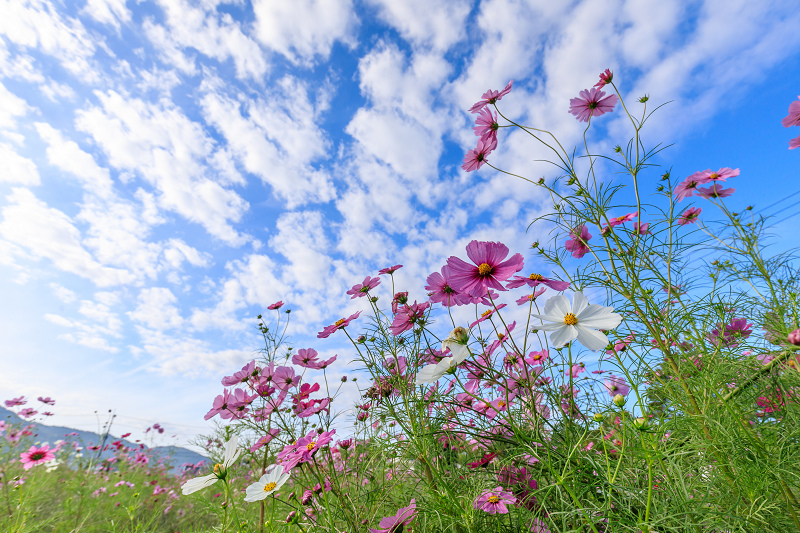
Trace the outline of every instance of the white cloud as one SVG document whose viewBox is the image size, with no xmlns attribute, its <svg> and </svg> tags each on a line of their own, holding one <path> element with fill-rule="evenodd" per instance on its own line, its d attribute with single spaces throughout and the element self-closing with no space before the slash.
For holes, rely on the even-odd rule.
<svg viewBox="0 0 800 533">
<path fill-rule="evenodd" d="M 334 42 L 339 41 L 354 46 L 354 30 L 358 22 L 353 7 L 352 0 L 295 0 L 291 2 L 278 2 L 270 0 L 254 0 L 253 7 L 256 18 L 256 35 L 260 41 L 293 62 L 309 65 L 317 55 L 327 60 Z"/>
<path fill-rule="evenodd" d="M 330 284 L 329 275 L 332 261 L 330 256 L 331 246 L 326 235 L 326 222 L 324 214 L 318 211 L 286 212 L 277 220 L 277 234 L 269 240 L 270 247 L 281 254 L 289 260 L 290 267 L 284 270 L 281 279 L 288 285 L 304 291 L 323 292 Z"/>
<path fill-rule="evenodd" d="M 39 122 L 33 123 L 39 135 L 48 145 L 46 153 L 49 163 L 67 172 L 82 182 L 86 191 L 97 195 L 103 198 L 109 198 L 113 193 L 113 186 L 108 169 L 101 168 L 90 154 L 82 150 L 74 141 L 65 139 L 63 135 L 49 124 Z"/>
<path fill-rule="evenodd" d="M 166 26 L 160 26 L 149 20 L 145 23 L 144 28 L 154 45 L 158 47 L 166 61 L 176 66 L 188 74 L 193 74 L 195 70 L 194 61 L 183 56 L 182 49 L 192 48 L 209 57 L 222 61 L 233 58 L 237 77 L 241 79 L 248 78 L 259 80 L 268 71 L 268 65 L 260 46 L 244 33 L 238 22 L 228 14 L 194 7 L 184 0 L 157 1 L 164 12 Z"/>
<path fill-rule="evenodd" d="M 232 246 L 243 245 L 249 238 L 232 228 L 231 222 L 238 222 L 250 205 L 235 192 L 210 179 L 206 159 L 213 156 L 216 142 L 202 130 L 201 125 L 190 120 L 174 104 L 163 101 L 157 105 L 109 91 L 95 93 L 102 106 L 76 112 L 76 128 L 91 135 L 108 156 L 110 164 L 120 169 L 138 172 L 159 191 L 157 200 L 160 207 L 177 213 L 189 220 L 201 225 L 212 235 Z M 231 178 L 226 175 L 222 181 L 229 182 Z"/>
<path fill-rule="evenodd" d="M 101 23 L 112 25 L 119 31 L 120 26 L 120 22 L 127 24 L 131 19 L 131 12 L 126 6 L 126 0 L 87 0 L 86 5 L 82 11 Z"/>
<path fill-rule="evenodd" d="M 403 38 L 417 46 L 431 47 L 437 50 L 446 50 L 465 36 L 465 23 L 473 2 L 469 0 L 450 0 L 438 2 L 431 2 L 427 0 L 406 0 L 401 2 L 390 0 L 368 0 L 372 4 L 378 7 L 380 16 L 386 23 L 395 27 Z"/>
<path fill-rule="evenodd" d="M 16 126 L 17 118 L 25 115 L 32 109 L 25 100 L 12 93 L 0 82 L 0 129 L 14 129 Z"/>
<path fill-rule="evenodd" d="M 68 304 L 71 303 L 77 299 L 77 294 L 73 291 L 62 286 L 56 283 L 50 283 L 49 285 L 56 297 L 63 302 Z"/>
<path fill-rule="evenodd" d="M 5 143 L 0 143 L 0 182 L 13 183 L 30 186 L 40 185 L 40 178 L 37 167 L 34 162 L 19 155 L 13 147 Z"/>
<path fill-rule="evenodd" d="M 7 205 L 2 208 L 3 219 L 0 223 L 0 237 L 26 250 L 28 255 L 37 259 L 47 258 L 59 269 L 93 281 L 97 286 L 104 287 L 128 283 L 135 277 L 126 269 L 110 268 L 99 263 L 80 243 L 80 232 L 73 224 L 69 217 L 59 210 L 49 207 L 43 202 L 35 197 L 32 192 L 24 188 L 14 188 L 6 198 Z"/>
<path fill-rule="evenodd" d="M 175 305 L 178 300 L 169 289 L 160 287 L 143 288 L 138 295 L 138 303 L 135 311 L 126 313 L 131 320 L 138 322 L 151 329 L 161 331 L 182 326 L 184 322 L 179 310 Z"/>
</svg>

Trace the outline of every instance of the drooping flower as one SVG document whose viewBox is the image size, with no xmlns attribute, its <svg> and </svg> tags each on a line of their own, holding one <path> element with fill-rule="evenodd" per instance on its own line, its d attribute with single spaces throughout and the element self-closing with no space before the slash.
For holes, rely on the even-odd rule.
<svg viewBox="0 0 800 533">
<path fill-rule="evenodd" d="M 678 225 L 685 225 L 690 224 L 696 222 L 702 210 L 701 208 L 696 208 L 692 207 L 683 212 L 678 221 Z"/>
<path fill-rule="evenodd" d="M 379 275 L 387 274 L 391 275 L 392 274 L 403 266 L 404 265 L 399 265 L 396 265 L 379 270 Z"/>
<path fill-rule="evenodd" d="M 588 90 L 583 90 L 579 92 L 579 97 L 571 99 L 569 112 L 575 116 L 578 121 L 585 122 L 589 122 L 591 116 L 599 116 L 612 111 L 615 105 L 618 101 L 618 97 L 613 94 L 606 96 L 604 92 L 595 87 Z"/>
<path fill-rule="evenodd" d="M 346 294 L 351 295 L 351 299 L 362 297 L 367 295 L 370 290 L 376 288 L 381 282 L 379 277 L 372 278 L 369 276 L 367 276 L 362 283 L 354 285 L 351 289 L 346 292 Z"/>
<path fill-rule="evenodd" d="M 397 312 L 390 327 L 392 334 L 396 336 L 410 329 L 416 324 L 420 323 L 424 319 L 425 313 L 430 304 L 429 302 L 415 303 L 411 305 L 406 305 Z"/>
<path fill-rule="evenodd" d="M 283 306 L 284 304 L 284 302 L 282 301 L 278 301 L 268 306 L 267 309 L 272 310 L 276 310 Z"/>
<path fill-rule="evenodd" d="M 500 100 L 512 90 L 513 80 L 510 80 L 503 90 L 499 91 L 488 90 L 482 95 L 482 99 L 472 106 L 469 111 L 472 113 L 479 113 L 486 105 L 493 104 Z"/>
<path fill-rule="evenodd" d="M 486 141 L 479 139 L 476 148 L 468 151 L 464 158 L 464 161 L 461 168 L 467 172 L 479 169 L 487 161 L 487 157 L 497 146 L 496 138 L 490 138 Z"/>
<path fill-rule="evenodd" d="M 256 482 L 250 485 L 246 489 L 246 495 L 244 499 L 247 503 L 262 500 L 274 493 L 289 479 L 290 473 L 285 473 L 283 465 L 273 464 L 268 467 L 264 475 Z"/>
<path fill-rule="evenodd" d="M 501 283 L 523 268 L 524 263 L 522 255 L 518 253 L 505 260 L 510 250 L 504 244 L 496 242 L 486 242 L 473 240 L 466 247 L 467 255 L 474 264 L 470 264 L 457 257 L 452 256 L 448 258 L 447 264 L 451 272 L 451 284 L 456 291 L 478 297 L 486 294 L 489 289 L 503 291 L 507 290 Z"/>
<path fill-rule="evenodd" d="M 484 108 L 480 112 L 476 120 L 476 125 L 473 129 L 476 135 L 484 142 L 491 141 L 496 142 L 499 125 L 497 121 L 497 114 L 493 112 L 488 108 Z"/>
<path fill-rule="evenodd" d="M 322 332 L 318 333 L 317 338 L 326 338 L 336 331 L 344 328 L 348 326 L 352 320 L 356 319 L 360 315 L 361 311 L 359 311 L 345 319 L 346 318 L 339 319 L 333 324 L 325 327 Z"/>
<path fill-rule="evenodd" d="M 483 493 L 473 502 L 473 509 L 481 510 L 489 514 L 506 514 L 509 512 L 506 504 L 513 505 L 517 503 L 516 499 L 512 493 L 504 490 L 500 486 L 491 491 L 487 491 Z"/>
<path fill-rule="evenodd" d="M 49 445 L 45 444 L 38 448 L 35 446 L 31 446 L 29 450 L 20 454 L 20 461 L 23 465 L 24 470 L 28 470 L 33 467 L 38 465 L 47 463 L 55 459 L 54 450 L 49 449 Z"/>
<path fill-rule="evenodd" d="M 565 246 L 567 250 L 571 252 L 573 257 L 577 258 L 581 258 L 589 251 L 588 242 L 592 237 L 585 225 L 581 225 L 570 232 L 570 239 L 566 241 Z"/>
<path fill-rule="evenodd" d="M 596 87 L 599 89 L 603 88 L 603 87 L 611 82 L 613 78 L 613 75 L 610 69 L 605 69 L 605 71 L 599 75 L 599 81 L 592 87 Z"/>
<path fill-rule="evenodd" d="M 238 446 L 238 436 L 234 435 L 225 445 L 225 449 L 223 463 L 214 465 L 212 474 L 191 479 L 185 482 L 181 487 L 183 495 L 187 495 L 212 485 L 219 479 L 225 479 L 228 470 L 234 463 L 242 451 Z"/>
<path fill-rule="evenodd" d="M 800 126 L 800 101 L 793 101 L 789 106 L 788 111 L 788 115 L 782 119 L 782 125 L 787 128 L 791 126 Z M 798 96 L 798 100 L 800 100 L 800 96 Z"/>
<path fill-rule="evenodd" d="M 698 195 L 702 197 L 707 199 L 714 198 L 722 198 L 727 197 L 732 195 L 736 190 L 735 188 L 730 188 L 724 189 L 721 184 L 717 183 L 713 183 L 710 187 L 706 188 L 701 188 L 697 189 Z"/>
<path fill-rule="evenodd" d="M 400 508 L 394 516 L 382 518 L 379 524 L 379 529 L 370 528 L 370 533 L 401 533 L 405 528 L 415 517 L 417 513 L 416 512 L 415 499 L 411 499 L 409 506 Z"/>
<path fill-rule="evenodd" d="M 619 394 L 626 397 L 630 390 L 630 388 L 625 381 L 623 377 L 620 377 L 612 374 L 604 380 L 604 385 L 607 391 L 612 398 Z"/>
<path fill-rule="evenodd" d="M 535 287 L 541 284 L 551 288 L 557 291 L 565 291 L 569 286 L 570 283 L 558 280 L 553 280 L 543 277 L 541 274 L 533 273 L 526 277 L 515 275 L 505 286 L 509 289 L 514 289 L 526 285 L 530 287 Z"/>
<path fill-rule="evenodd" d="M 597 351 L 605 348 L 608 344 L 607 336 L 598 330 L 609 330 L 618 326 L 621 321 L 621 316 L 613 312 L 612 308 L 594 304 L 589 304 L 587 298 L 580 292 L 576 292 L 573 297 L 573 302 L 571 306 L 566 296 L 558 295 L 550 298 L 545 304 L 544 315 L 530 315 L 539 319 L 544 323 L 538 328 L 547 331 L 551 331 L 550 341 L 554 348 L 559 348 L 576 339 L 588 349 Z"/>
</svg>

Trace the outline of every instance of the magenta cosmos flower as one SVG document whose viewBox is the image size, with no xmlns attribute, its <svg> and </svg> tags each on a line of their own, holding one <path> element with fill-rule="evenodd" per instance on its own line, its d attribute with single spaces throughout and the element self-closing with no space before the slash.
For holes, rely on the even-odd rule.
<svg viewBox="0 0 800 533">
<path fill-rule="evenodd" d="M 479 169 L 487 161 L 486 157 L 497 147 L 497 139 L 493 137 L 485 141 L 480 139 L 478 141 L 476 148 L 468 151 L 464 158 L 464 162 L 461 167 L 461 168 L 467 172 Z"/>
<path fill-rule="evenodd" d="M 610 69 L 605 69 L 605 71 L 599 75 L 599 81 L 592 87 L 596 87 L 599 89 L 603 88 L 606 85 L 612 83 L 613 75 Z"/>
<path fill-rule="evenodd" d="M 511 492 L 504 491 L 502 487 L 498 487 L 492 491 L 488 491 L 483 493 L 474 501 L 473 508 L 492 514 L 506 514 L 509 512 L 506 504 L 516 504 L 516 499 Z"/>
<path fill-rule="evenodd" d="M 589 122 L 591 116 L 599 116 L 612 111 L 615 105 L 618 101 L 618 97 L 614 95 L 605 96 L 604 92 L 595 87 L 588 90 L 583 90 L 579 93 L 579 97 L 571 99 L 569 112 L 575 116 L 577 120 L 584 122 Z"/>
<path fill-rule="evenodd" d="M 381 282 L 378 277 L 372 278 L 369 276 L 367 276 L 362 283 L 354 285 L 351 289 L 346 292 L 346 294 L 351 295 L 351 299 L 366 296 L 368 292 L 372 289 L 376 288 Z"/>
<path fill-rule="evenodd" d="M 678 225 L 685 225 L 696 222 L 702 210 L 701 208 L 696 208 L 692 207 L 683 212 L 678 221 Z"/>
<path fill-rule="evenodd" d="M 242 369 L 231 376 L 226 376 L 222 378 L 221 383 L 224 386 L 235 386 L 241 383 L 247 383 L 251 377 L 254 377 L 258 375 L 260 369 L 257 368 L 255 364 L 255 360 L 252 360 L 245 365 Z"/>
<path fill-rule="evenodd" d="M 458 306 L 470 303 L 470 297 L 466 295 L 461 294 L 450 286 L 451 269 L 446 265 L 441 268 L 441 273 L 435 272 L 429 275 L 426 280 L 427 284 L 425 288 L 428 294 L 431 303 L 442 303 L 445 307 Z"/>
<path fill-rule="evenodd" d="M 681 201 L 686 198 L 693 196 L 699 185 L 703 185 L 711 181 L 706 173 L 708 171 L 699 171 L 691 175 L 675 187 L 674 192 L 677 201 Z"/>
<path fill-rule="evenodd" d="M 518 253 L 513 255 L 510 259 L 504 260 L 509 252 L 508 247 L 501 243 L 472 240 L 466 247 L 468 258 L 473 261 L 472 265 L 459 258 L 452 256 L 446 261 L 451 273 L 450 283 L 456 291 L 476 297 L 484 295 L 491 289 L 506 291 L 505 287 L 501 283 L 523 268 L 524 263 L 522 255 Z"/>
<path fill-rule="evenodd" d="M 379 275 L 387 274 L 391 275 L 392 274 L 403 266 L 404 265 L 399 265 L 396 265 L 379 270 Z"/>
<path fill-rule="evenodd" d="M 19 396 L 21 397 L 10 399 L 12 400 L 7 400 L 4 402 L 6 406 L 7 407 L 11 407 L 23 405 L 27 403 L 27 401 L 24 396 Z"/>
<path fill-rule="evenodd" d="M 33 446 L 26 452 L 20 453 L 20 460 L 22 463 L 25 470 L 28 470 L 33 467 L 51 461 L 55 459 L 55 455 L 48 445 L 44 445 L 39 448 Z"/>
<path fill-rule="evenodd" d="M 800 126 L 800 96 L 798 96 L 798 101 L 793 101 L 789 106 L 788 110 L 788 114 L 782 121 L 782 125 L 787 128 L 791 126 Z"/>
<path fill-rule="evenodd" d="M 54 400 L 49 397 L 44 397 L 44 398 L 40 396 L 40 397 L 36 398 L 39 399 L 37 400 L 48 405 L 53 405 L 55 404 L 55 400 Z"/>
<path fill-rule="evenodd" d="M 609 226 L 614 227 L 625 223 L 633 219 L 638 216 L 638 210 L 637 212 L 629 213 L 622 216 L 609 219 Z"/>
<path fill-rule="evenodd" d="M 322 332 L 318 333 L 317 338 L 326 338 L 328 337 L 337 330 L 342 329 L 348 326 L 351 321 L 355 319 L 360 315 L 360 311 L 346 318 L 339 319 L 333 324 L 325 327 Z"/>
<path fill-rule="evenodd" d="M 511 91 L 514 80 L 510 80 L 503 90 L 499 91 L 488 90 L 482 95 L 482 99 L 471 107 L 469 111 L 472 113 L 478 113 L 487 105 L 494 104 Z"/>
<path fill-rule="evenodd" d="M 318 358 L 318 352 L 312 348 L 307 349 L 300 349 L 292 356 L 292 363 L 305 368 L 316 369 L 321 369 L 325 368 L 337 360 L 337 355 L 330 359 L 324 360 Z"/>
<path fill-rule="evenodd" d="M 623 377 L 616 376 L 612 374 L 604 380 L 604 385 L 607 391 L 612 398 L 618 394 L 620 394 L 623 396 L 627 396 L 630 390 L 630 389 Z"/>
<path fill-rule="evenodd" d="M 370 533 L 399 533 L 403 531 L 406 525 L 408 525 L 415 517 L 417 513 L 416 512 L 415 499 L 411 499 L 409 506 L 398 509 L 396 515 L 382 518 L 379 524 L 379 529 L 370 528 Z"/>
<path fill-rule="evenodd" d="M 476 119 L 476 125 L 473 129 L 476 135 L 479 136 L 480 140 L 485 142 L 494 140 L 496 142 L 499 125 L 497 121 L 497 114 L 492 112 L 489 108 L 483 108 Z"/>
<path fill-rule="evenodd" d="M 710 187 L 704 189 L 702 188 L 697 190 L 698 195 L 702 197 L 707 199 L 714 198 L 722 198 L 727 197 L 732 195 L 736 190 L 735 188 L 730 188 L 724 189 L 721 184 L 717 183 L 713 183 Z"/>
<path fill-rule="evenodd" d="M 557 291 L 565 291 L 569 286 L 569 282 L 548 279 L 537 273 L 533 273 L 526 277 L 515 275 L 513 279 L 506 284 L 507 289 L 514 289 L 526 285 L 530 287 L 535 287 L 541 284 L 551 288 Z"/>
<path fill-rule="evenodd" d="M 283 306 L 284 304 L 284 302 L 283 301 L 279 301 L 272 304 L 267 307 L 270 310 L 276 310 Z"/>
<path fill-rule="evenodd" d="M 589 251 L 588 242 L 592 237 L 585 225 L 582 225 L 578 228 L 576 228 L 570 232 L 570 239 L 566 241 L 565 246 L 567 250 L 571 252 L 573 257 L 577 258 L 581 258 Z"/>
<path fill-rule="evenodd" d="M 390 329 L 392 334 L 396 336 L 412 328 L 417 323 L 424 319 L 425 312 L 430 305 L 428 302 L 418 303 L 416 301 L 411 305 L 406 305 L 398 311 L 394 318 Z"/>
</svg>

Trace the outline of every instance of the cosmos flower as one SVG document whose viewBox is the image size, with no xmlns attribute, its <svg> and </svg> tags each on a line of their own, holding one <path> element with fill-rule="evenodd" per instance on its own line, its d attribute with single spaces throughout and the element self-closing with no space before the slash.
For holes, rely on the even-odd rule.
<svg viewBox="0 0 800 533">
<path fill-rule="evenodd" d="M 677 201 L 681 201 L 686 198 L 693 196 L 697 190 L 698 186 L 706 184 L 710 181 L 706 171 L 699 171 L 689 176 L 682 182 L 676 186 L 673 192 Z"/>
<path fill-rule="evenodd" d="M 267 309 L 272 310 L 276 310 L 283 306 L 284 304 L 284 302 L 282 301 L 278 301 L 268 306 Z"/>
<path fill-rule="evenodd" d="M 241 450 L 238 446 L 238 436 L 234 435 L 225 445 L 224 459 L 222 464 L 215 464 L 212 474 L 191 479 L 185 482 L 181 487 L 183 495 L 187 495 L 213 485 L 219 479 L 225 479 L 228 469 L 233 465 L 240 454 Z"/>
<path fill-rule="evenodd" d="M 404 265 L 399 265 L 396 265 L 379 270 L 379 275 L 387 274 L 391 275 L 392 274 L 403 266 Z"/>
<path fill-rule="evenodd" d="M 49 449 L 49 445 L 45 444 L 38 448 L 35 446 L 31 446 L 29 450 L 20 454 L 20 461 L 23 465 L 24 470 L 28 470 L 33 467 L 38 465 L 47 463 L 55 459 L 54 450 Z"/>
<path fill-rule="evenodd" d="M 379 524 L 379 529 L 370 528 L 370 533 L 399 533 L 403 531 L 405 527 L 415 518 L 416 512 L 415 499 L 411 499 L 409 506 L 400 508 L 394 516 L 382 518 Z"/>
<path fill-rule="evenodd" d="M 325 327 L 322 332 L 318 333 L 317 338 L 326 338 L 336 331 L 344 328 L 348 326 L 352 320 L 356 319 L 360 315 L 361 311 L 360 311 L 346 318 L 339 319 L 333 324 Z"/>
<path fill-rule="evenodd" d="M 599 89 L 603 88 L 603 87 L 611 82 L 613 78 L 613 75 L 610 69 L 605 69 L 605 71 L 599 75 L 599 81 L 592 87 L 596 87 Z"/>
<path fill-rule="evenodd" d="M 585 225 L 581 225 L 570 232 L 570 239 L 566 241 L 565 246 L 567 250 L 571 252 L 573 257 L 578 258 L 582 258 L 590 249 L 588 246 L 588 242 L 592 237 Z"/>
<path fill-rule="evenodd" d="M 625 396 L 630 392 L 630 388 L 622 377 L 616 376 L 612 374 L 604 380 L 604 385 L 607 391 L 612 398 L 619 394 Z"/>
<path fill-rule="evenodd" d="M 540 274 L 533 273 L 526 277 L 516 275 L 505 285 L 509 289 L 517 288 L 526 285 L 529 287 L 535 287 L 541 284 L 551 288 L 557 291 L 565 291 L 569 286 L 570 283 L 558 280 L 553 280 L 546 278 Z"/>
<path fill-rule="evenodd" d="M 501 243 L 495 242 L 486 242 L 473 240 L 466 247 L 468 257 L 475 264 L 470 264 L 457 257 L 451 256 L 447 261 L 447 265 L 450 269 L 451 273 L 450 283 L 457 292 L 477 296 L 485 295 L 489 289 L 503 291 L 507 290 L 501 283 L 523 268 L 523 259 L 521 253 L 514 254 L 510 259 L 504 260 L 509 252 L 508 247 Z"/>
<path fill-rule="evenodd" d="M 486 140 L 479 139 L 476 148 L 468 151 L 464 158 L 464 161 L 461 167 L 464 171 L 469 172 L 479 169 L 482 165 L 486 163 L 488 154 L 492 152 L 497 146 L 497 142 L 496 137 L 491 137 Z"/>
<path fill-rule="evenodd" d="M 503 90 L 499 91 L 488 90 L 482 95 L 482 99 L 472 106 L 469 111 L 472 113 L 478 113 L 487 105 L 494 104 L 511 91 L 514 80 L 510 80 Z"/>
<path fill-rule="evenodd" d="M 351 295 L 351 299 L 362 297 L 367 295 L 370 290 L 375 288 L 381 283 L 380 279 L 376 277 L 374 278 L 367 276 L 362 283 L 354 285 L 351 289 L 346 292 L 346 294 Z"/>
<path fill-rule="evenodd" d="M 729 188 L 725 189 L 718 183 L 714 183 L 713 185 L 707 188 L 701 188 L 697 190 L 698 195 L 702 197 L 707 199 L 714 198 L 722 198 L 727 197 L 732 195 L 736 190 L 735 188 Z"/>
<path fill-rule="evenodd" d="M 476 120 L 476 126 L 472 128 L 481 141 L 488 142 L 494 141 L 496 144 L 497 136 L 497 131 L 499 127 L 497 120 L 497 114 L 493 112 L 488 108 L 484 108 L 480 112 Z"/>
<path fill-rule="evenodd" d="M 473 502 L 473 509 L 481 510 L 489 514 L 506 514 L 509 512 L 506 504 L 516 504 L 517 500 L 511 492 L 504 491 L 502 487 L 498 487 L 491 491 L 487 491 L 483 493 Z"/>
<path fill-rule="evenodd" d="M 543 321 L 539 329 L 552 332 L 550 336 L 550 341 L 554 348 L 559 348 L 576 339 L 584 346 L 591 350 L 600 350 L 608 346 L 608 340 L 605 334 L 597 330 L 609 330 L 618 326 L 621 321 L 621 316 L 613 312 L 612 308 L 594 304 L 589 304 L 587 298 L 580 292 L 576 292 L 573 297 L 572 307 L 565 295 L 557 295 L 551 298 L 545 303 L 544 315 L 530 315 Z"/>
<path fill-rule="evenodd" d="M 604 92 L 595 87 L 588 90 L 583 90 L 579 92 L 579 97 L 571 99 L 569 112 L 575 116 L 578 121 L 585 122 L 589 122 L 591 116 L 599 116 L 612 111 L 615 105 L 618 101 L 618 97 L 613 94 L 606 97 Z"/>
<path fill-rule="evenodd" d="M 696 208 L 692 207 L 683 212 L 678 221 L 678 225 L 685 225 L 690 224 L 696 222 L 702 210 L 701 208 Z"/>
<path fill-rule="evenodd" d="M 788 115 L 782 119 L 782 125 L 787 128 L 791 126 L 800 126 L 800 96 L 798 96 L 798 101 L 793 101 L 789 106 L 788 111 Z"/>
<path fill-rule="evenodd" d="M 290 477 L 290 473 L 285 473 L 283 465 L 275 464 L 268 467 L 264 475 L 256 482 L 250 485 L 246 489 L 245 502 L 253 502 L 262 500 L 269 496 L 278 490 Z"/>
</svg>

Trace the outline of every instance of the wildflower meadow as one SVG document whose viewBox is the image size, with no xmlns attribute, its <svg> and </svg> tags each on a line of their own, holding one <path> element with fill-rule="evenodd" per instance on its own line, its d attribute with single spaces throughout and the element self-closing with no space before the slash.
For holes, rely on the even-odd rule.
<svg viewBox="0 0 800 533">
<path fill-rule="evenodd" d="M 354 273 L 353 287 L 340 297 L 364 306 L 321 329 L 313 345 L 296 346 L 292 339 L 291 302 L 275 301 L 254 322 L 264 342 L 257 358 L 221 377 L 220 390 L 209 391 L 206 420 L 217 421 L 215 433 L 196 438 L 209 454 L 208 463 L 174 467 L 120 441 L 102 445 L 115 455 L 101 460 L 70 438 L 54 443 L 39 443 L 27 425 L 2 424 L 0 530 L 6 532 L 134 532 L 439 533 L 530 532 L 657 533 L 800 532 L 800 273 L 793 253 L 771 253 L 770 219 L 759 216 L 736 192 L 736 181 L 756 178 L 757 169 L 731 168 L 716 161 L 688 176 L 677 176 L 654 163 L 654 155 L 668 156 L 668 146 L 648 146 L 645 126 L 652 113 L 670 113 L 645 97 L 626 103 L 611 71 L 605 70 L 593 88 L 580 90 L 567 111 L 585 127 L 583 145 L 566 147 L 542 125 L 524 125 L 502 112 L 502 99 L 513 91 L 513 81 L 500 90 L 487 90 L 472 108 L 476 146 L 463 157 L 464 173 L 487 166 L 508 175 L 495 151 L 511 127 L 551 154 L 548 161 L 531 163 L 530 175 L 511 174 L 550 195 L 551 207 L 529 223 L 549 231 L 549 241 L 532 243 L 531 250 L 514 250 L 502 242 L 474 240 L 451 255 L 422 287 L 396 284 L 399 263 L 375 272 Z M 590 144 L 589 129 L 612 113 L 628 119 L 630 142 L 605 151 Z M 348 338 L 351 348 L 328 359 L 317 353 L 330 337 Z M 362 397 L 354 407 L 343 400 L 342 385 L 356 379 Z M 800 101 L 793 101 L 782 126 L 800 126 Z M 33 410 L 23 397 L 5 401 L 24 418 Z M 329 367 L 340 358 L 350 362 L 348 376 L 330 373 Z M 532 251 L 548 269 L 532 271 L 523 258 Z M 379 285 L 391 286 L 391 301 L 375 296 Z M 556 180 L 533 177 L 555 167 L 560 175 Z M 472 320 L 454 319 L 455 308 L 468 309 Z"/>
</svg>

